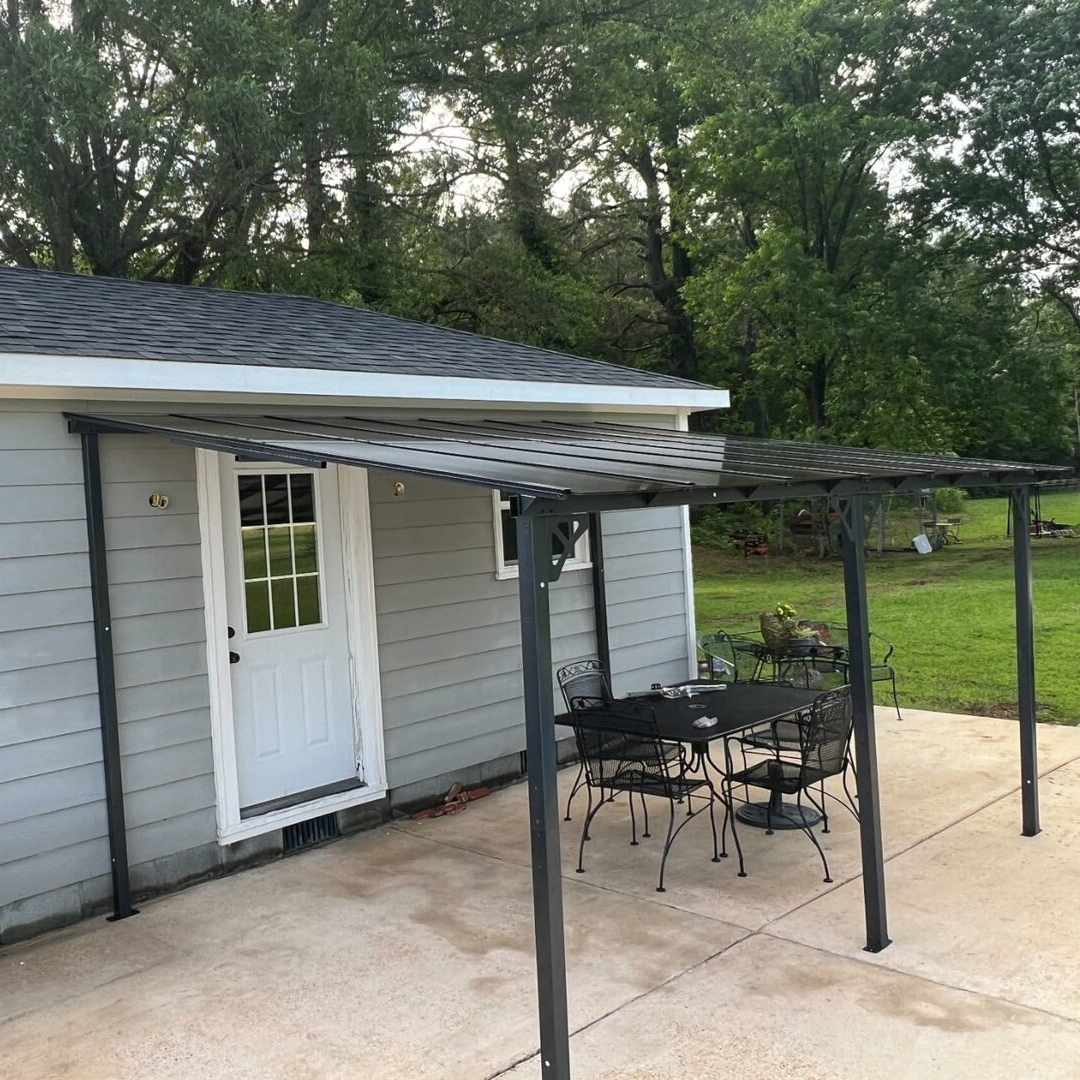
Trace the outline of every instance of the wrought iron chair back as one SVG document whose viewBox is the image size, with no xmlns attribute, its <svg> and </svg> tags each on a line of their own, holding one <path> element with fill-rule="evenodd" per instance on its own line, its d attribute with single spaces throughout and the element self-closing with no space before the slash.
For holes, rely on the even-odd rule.
<svg viewBox="0 0 1080 1080">
<path fill-rule="evenodd" d="M 800 786 L 808 786 L 829 777 L 842 774 L 847 762 L 853 723 L 851 688 L 845 685 L 823 693 L 815 699 L 809 710 L 799 720 L 801 769 Z"/>
<path fill-rule="evenodd" d="M 655 713 L 651 706 L 632 700 L 607 700 L 575 698 L 574 729 L 588 784 L 598 788 L 608 787 L 614 779 L 622 783 L 630 779 L 636 785 L 668 796 L 673 789 L 668 765 L 673 765 L 677 775 L 681 768 L 679 759 L 672 760 L 671 747 L 662 743 L 659 737 Z M 627 754 L 628 746 L 632 746 L 632 757 Z M 617 724 L 617 730 L 611 731 L 610 724 Z"/>
<path fill-rule="evenodd" d="M 564 666 L 557 671 L 556 676 L 568 708 L 571 712 L 575 712 L 575 701 L 611 701 L 613 697 L 607 673 L 603 663 L 597 659 L 587 659 Z"/>
<path fill-rule="evenodd" d="M 706 658 L 711 679 L 734 682 L 753 678 L 758 674 L 766 655 L 765 643 L 747 636 L 719 630 L 711 634 L 704 635 L 699 641 L 699 647 Z"/>
</svg>

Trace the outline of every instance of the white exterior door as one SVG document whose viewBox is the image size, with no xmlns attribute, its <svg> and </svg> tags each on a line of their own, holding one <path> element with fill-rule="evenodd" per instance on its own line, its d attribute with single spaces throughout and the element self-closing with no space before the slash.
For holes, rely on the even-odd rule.
<svg viewBox="0 0 1080 1080">
<path fill-rule="evenodd" d="M 358 779 L 361 761 L 353 696 L 337 470 L 239 464 L 222 455 L 221 494 L 233 723 L 240 808 L 284 805 L 292 798 Z"/>
</svg>

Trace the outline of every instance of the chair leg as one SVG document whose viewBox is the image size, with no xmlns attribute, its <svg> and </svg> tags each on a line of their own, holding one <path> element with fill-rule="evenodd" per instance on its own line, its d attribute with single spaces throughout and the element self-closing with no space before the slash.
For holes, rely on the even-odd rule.
<svg viewBox="0 0 1080 1080">
<path fill-rule="evenodd" d="M 584 873 L 583 860 L 584 843 L 589 839 L 588 830 L 595 815 L 604 804 L 604 800 L 601 793 L 600 801 L 593 807 L 590 800 L 590 806 L 583 825 L 582 834 L 579 844 L 579 861 L 576 873 Z"/>
<path fill-rule="evenodd" d="M 636 831 L 636 817 L 634 809 L 634 794 L 632 790 L 629 793 L 629 803 L 632 828 L 632 833 L 631 846 L 638 846 L 638 843 Z"/>
<path fill-rule="evenodd" d="M 580 762 L 578 773 L 567 800 L 566 811 L 564 821 L 569 822 L 572 820 L 570 813 L 570 806 L 575 796 L 582 785 L 584 777 L 584 762 Z"/>
<path fill-rule="evenodd" d="M 890 676 L 893 700 L 894 700 L 894 705 L 897 715 L 899 721 L 903 721 L 903 719 L 898 701 L 895 671 L 891 671 Z"/>
<path fill-rule="evenodd" d="M 820 784 L 821 804 L 818 808 L 822 816 L 823 828 L 823 833 L 829 833 L 828 817 L 827 808 L 825 786 L 823 779 Z"/>
<path fill-rule="evenodd" d="M 816 837 L 811 829 L 804 830 L 811 840 L 817 850 L 822 862 L 824 871 L 823 883 L 833 883 L 833 879 L 831 878 L 826 857 L 822 848 Z"/>
<path fill-rule="evenodd" d="M 586 785 L 588 803 L 587 804 L 585 824 L 583 828 L 583 835 L 585 842 L 591 839 L 588 832 L 588 828 L 593 816 L 593 804 L 592 785 Z M 601 790 L 599 801 L 602 804 L 604 800 L 603 795 Z"/>
<path fill-rule="evenodd" d="M 652 835 L 649 830 L 649 818 L 647 801 L 643 790 L 641 793 L 641 799 L 644 821 L 644 830 L 642 834 L 642 838 L 648 838 Z"/>
<path fill-rule="evenodd" d="M 810 838 L 818 852 L 821 858 L 824 870 L 824 883 L 832 883 L 826 858 L 823 850 L 811 827 L 803 826 L 803 830 Z M 801 809 L 802 797 L 801 790 L 796 797 L 797 804 Z M 807 795 L 809 798 L 809 790 L 807 789 Z"/>
<path fill-rule="evenodd" d="M 721 861 L 721 857 L 719 851 L 717 830 L 715 818 L 715 794 L 710 784 L 709 793 L 709 812 L 713 841 L 714 854 L 712 860 L 715 864 Z"/>
<path fill-rule="evenodd" d="M 739 863 L 738 877 L 747 877 L 745 869 L 743 854 L 740 841 L 737 834 L 736 819 L 733 802 L 732 785 L 728 782 L 725 814 L 725 845 L 726 843 L 726 824 L 730 818 L 731 829 Z"/>
<path fill-rule="evenodd" d="M 663 884 L 666 861 L 673 837 L 675 814 L 675 800 L 669 800 L 669 824 L 661 861 L 659 881 L 656 891 L 662 893 L 666 891 Z"/>
<path fill-rule="evenodd" d="M 858 796 L 857 791 L 857 777 L 855 773 L 854 765 L 849 762 L 842 772 L 842 780 L 843 789 L 847 802 L 851 811 L 858 821 L 859 817 L 856 801 Z M 849 769 L 856 782 L 856 790 L 854 794 L 848 789 L 848 775 Z"/>
</svg>

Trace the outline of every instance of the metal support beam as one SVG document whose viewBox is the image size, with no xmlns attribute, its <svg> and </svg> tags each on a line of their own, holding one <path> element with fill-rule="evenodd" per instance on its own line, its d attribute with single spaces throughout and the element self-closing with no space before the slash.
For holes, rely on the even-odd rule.
<svg viewBox="0 0 1080 1080">
<path fill-rule="evenodd" d="M 97 433 L 84 433 L 81 437 L 91 591 L 94 627 L 99 707 L 113 891 L 113 921 L 138 914 L 131 904 L 130 886 L 115 677 L 99 444 Z"/>
<path fill-rule="evenodd" d="M 863 889 L 867 942 L 865 947 L 868 952 L 879 952 L 890 944 L 888 934 L 876 744 L 875 722 L 865 564 L 865 523 L 861 496 L 839 499 L 839 506 L 850 667 L 849 672 L 853 702 L 855 751 L 859 807 Z"/>
<path fill-rule="evenodd" d="M 1018 705 L 1020 744 L 1022 806 L 1022 834 L 1033 837 L 1040 832 L 1039 814 L 1034 640 L 1030 529 L 1030 501 L 1031 489 L 1026 485 L 1011 488 L 1012 530 L 1013 540 L 1018 684 Z"/>
<path fill-rule="evenodd" d="M 591 513 L 588 518 L 589 528 L 590 552 L 592 564 L 592 585 L 597 657 L 604 666 L 604 670 L 611 676 L 610 651 L 610 639 L 607 604 L 605 563 L 604 558 L 602 514 L 598 513 Z"/>
<path fill-rule="evenodd" d="M 553 574 L 550 519 L 516 518 L 519 574 L 519 595 L 523 670 L 534 917 L 538 987 L 541 1075 L 546 1080 L 570 1080 L 570 1067 L 559 828 L 556 744 L 552 674 L 550 620 L 550 582 Z"/>
</svg>

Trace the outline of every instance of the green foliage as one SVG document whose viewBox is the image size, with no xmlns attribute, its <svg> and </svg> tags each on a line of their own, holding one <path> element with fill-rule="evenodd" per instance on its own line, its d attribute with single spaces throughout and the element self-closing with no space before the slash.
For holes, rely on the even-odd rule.
<svg viewBox="0 0 1080 1080">
<path fill-rule="evenodd" d="M 691 537 L 693 544 L 710 548 L 732 550 L 731 534 L 737 530 L 744 529 L 764 533 L 768 536 L 775 535 L 776 514 L 767 513 L 759 503 L 746 504 L 736 504 L 729 507 L 715 506 L 692 507 L 690 513 Z"/>
<path fill-rule="evenodd" d="M 936 507 L 940 513 L 955 514 L 963 510 L 967 495 L 963 489 L 950 487 L 937 489 L 934 491 Z"/>
<path fill-rule="evenodd" d="M 714 430 L 1044 461 L 1069 461 L 1076 443 L 1072 388 L 1079 382 L 1080 163 L 1080 4 L 1052 0 L 724 0 L 451 0 L 440 6 L 372 0 L 81 0 L 71 6 L 9 0 L 0 9 L 0 259 L 20 265 L 323 296 L 730 387 L 732 414 L 698 421 Z M 720 516 L 696 521 L 698 535 L 721 535 Z"/>
<path fill-rule="evenodd" d="M 962 541 L 923 557 L 913 552 L 866 559 L 872 632 L 897 646 L 891 661 L 896 669 L 901 705 L 955 712 L 1015 716 L 1016 698 L 1014 586 L 1011 541 L 1006 535 L 1007 498 L 968 499 L 963 505 Z M 759 611 L 779 599 L 794 604 L 800 617 L 845 622 L 840 560 L 746 559 L 703 548 L 695 552 L 697 629 L 700 635 L 722 627 L 733 632 L 757 628 Z M 1034 578 L 1040 714 L 1044 719 L 1080 724 L 1080 685 L 1075 678 L 1075 613 L 1080 607 L 1080 576 L 1076 572 L 1080 538 L 1033 541 Z M 1080 522 L 1080 492 L 1071 491 L 1043 495 L 1043 515 L 1065 522 Z"/>
</svg>

